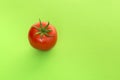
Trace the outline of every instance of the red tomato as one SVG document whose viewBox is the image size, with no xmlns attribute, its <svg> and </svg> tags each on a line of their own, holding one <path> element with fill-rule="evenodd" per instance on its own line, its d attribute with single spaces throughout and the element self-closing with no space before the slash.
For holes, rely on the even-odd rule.
<svg viewBox="0 0 120 80">
<path fill-rule="evenodd" d="M 43 22 L 39 21 L 38 23 L 32 25 L 31 29 L 29 30 L 28 37 L 29 41 L 31 45 L 32 46 L 37 49 L 42 50 L 48 50 L 52 48 L 56 43 L 57 39 L 57 32 L 55 28 L 50 24 L 48 23 L 50 22 Z"/>
</svg>

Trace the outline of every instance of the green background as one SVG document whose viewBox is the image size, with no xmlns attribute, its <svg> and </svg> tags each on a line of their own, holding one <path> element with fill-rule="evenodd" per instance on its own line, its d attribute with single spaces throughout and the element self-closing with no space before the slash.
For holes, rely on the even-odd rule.
<svg viewBox="0 0 120 80">
<path fill-rule="evenodd" d="M 120 80 L 120 0 L 1 0 L 0 3 L 0 80 Z M 38 21 L 39 17 L 43 21 L 50 21 L 56 28 L 58 32 L 58 40 L 56 46 L 52 50 L 45 52 L 40 51 L 36 50 L 29 45 L 28 38 L 28 33 L 30 26 Z"/>
</svg>

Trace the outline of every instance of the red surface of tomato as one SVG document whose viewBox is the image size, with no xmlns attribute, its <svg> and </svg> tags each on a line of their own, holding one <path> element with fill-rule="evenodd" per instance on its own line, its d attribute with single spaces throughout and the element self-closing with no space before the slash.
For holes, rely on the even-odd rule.
<svg viewBox="0 0 120 80">
<path fill-rule="evenodd" d="M 29 31 L 28 36 L 29 41 L 32 46 L 37 49 L 42 50 L 48 50 L 52 48 L 56 43 L 57 39 L 57 32 L 55 28 L 50 24 L 48 23 L 50 22 L 43 22 L 39 21 L 38 23 L 32 25 L 32 26 Z"/>
</svg>

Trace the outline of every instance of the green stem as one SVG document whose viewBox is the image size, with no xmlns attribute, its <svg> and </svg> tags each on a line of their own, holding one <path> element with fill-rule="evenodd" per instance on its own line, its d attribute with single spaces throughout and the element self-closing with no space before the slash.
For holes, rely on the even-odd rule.
<svg viewBox="0 0 120 80">
<path fill-rule="evenodd" d="M 35 33 L 37 34 L 35 35 L 40 34 L 40 38 L 42 38 L 45 34 L 45 36 L 50 37 L 50 35 L 48 33 L 52 31 L 51 29 L 48 29 L 49 24 L 50 25 L 49 21 L 45 27 L 44 28 L 40 19 L 39 18 L 40 26 L 41 27 L 34 26 L 32 26 L 38 30 L 39 31 Z"/>
</svg>

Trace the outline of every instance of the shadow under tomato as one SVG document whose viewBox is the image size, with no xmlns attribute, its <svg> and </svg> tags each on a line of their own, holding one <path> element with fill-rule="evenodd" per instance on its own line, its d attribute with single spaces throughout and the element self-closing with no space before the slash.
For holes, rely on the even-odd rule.
<svg viewBox="0 0 120 80">
<path fill-rule="evenodd" d="M 48 51 L 40 51 L 33 48 L 34 49 L 30 48 L 32 49 L 29 48 L 28 50 L 24 51 L 24 53 L 21 53 L 26 55 L 19 56 L 19 57 L 15 62 L 13 67 L 14 69 L 13 73 L 17 74 L 16 75 L 16 77 L 22 76 L 27 79 L 28 78 L 31 76 L 35 75 L 37 73 L 42 74 L 43 71 L 44 73 L 45 68 L 49 67 L 49 64 L 48 66 L 50 59 L 54 56 L 51 54 L 54 54 L 54 50 L 52 49 Z"/>
</svg>

